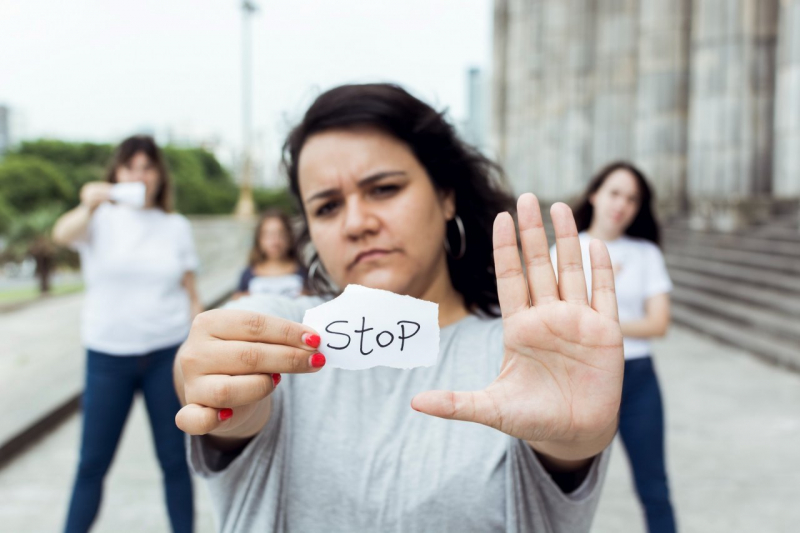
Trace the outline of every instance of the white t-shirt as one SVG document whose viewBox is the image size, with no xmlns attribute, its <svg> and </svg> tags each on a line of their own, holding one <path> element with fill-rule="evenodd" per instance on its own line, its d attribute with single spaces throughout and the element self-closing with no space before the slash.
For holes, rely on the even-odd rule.
<svg viewBox="0 0 800 533">
<path fill-rule="evenodd" d="M 645 301 L 653 296 L 670 292 L 672 286 L 661 250 L 653 242 L 624 235 L 617 239 L 606 243 L 615 273 L 615 285 L 620 323 L 645 318 Z M 625 337 L 623 342 L 625 359 L 643 358 L 651 353 L 651 343 L 650 339 Z M 579 235 L 584 270 L 589 298 L 591 299 L 591 265 L 589 251 L 590 236 L 582 231 Z M 555 245 L 551 249 L 551 258 L 557 273 L 557 257 Z"/>
<path fill-rule="evenodd" d="M 95 210 L 85 235 L 72 245 L 79 252 L 86 289 L 82 320 L 82 339 L 86 348 L 115 355 L 139 355 L 180 343 L 186 338 L 190 325 L 190 303 L 188 294 L 181 284 L 185 272 L 196 270 L 198 265 L 190 225 L 186 218 L 178 214 L 165 213 L 159 209 L 136 209 L 123 205 L 104 203 Z"/>
<path fill-rule="evenodd" d="M 292 274 L 273 276 L 255 276 L 250 279 L 248 286 L 248 291 L 251 295 L 258 294 L 268 294 L 279 295 L 291 298 L 296 298 L 302 293 L 303 287 L 303 278 L 298 274 Z"/>
</svg>

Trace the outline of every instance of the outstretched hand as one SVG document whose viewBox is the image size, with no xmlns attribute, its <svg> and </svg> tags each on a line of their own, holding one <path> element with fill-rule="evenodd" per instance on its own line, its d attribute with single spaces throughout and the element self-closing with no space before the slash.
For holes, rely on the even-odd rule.
<svg viewBox="0 0 800 533">
<path fill-rule="evenodd" d="M 551 214 L 555 230 L 559 276 L 557 281 L 552 265 L 538 201 L 533 194 L 524 194 L 518 201 L 519 229 L 526 272 L 522 269 L 513 219 L 508 213 L 501 213 L 495 220 L 493 237 L 495 265 L 504 336 L 504 357 L 500 374 L 485 390 L 473 392 L 427 391 L 412 399 L 412 407 L 420 412 L 439 417 L 480 423 L 531 443 L 550 443 L 556 447 L 546 449 L 592 450 L 583 456 L 588 457 L 602 450 L 614 434 L 620 402 L 624 364 L 621 332 L 618 319 L 612 266 L 607 249 L 601 241 L 591 241 L 592 291 L 591 306 L 588 301 L 578 234 L 571 210 L 564 204 L 553 204 Z M 556 453 L 567 459 L 581 459 L 581 453 Z"/>
</svg>

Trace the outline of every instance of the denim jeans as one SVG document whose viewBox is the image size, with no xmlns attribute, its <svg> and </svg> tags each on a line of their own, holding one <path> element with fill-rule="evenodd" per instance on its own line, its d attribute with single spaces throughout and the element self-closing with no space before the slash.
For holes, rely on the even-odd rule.
<svg viewBox="0 0 800 533">
<path fill-rule="evenodd" d="M 652 359 L 648 357 L 626 360 L 625 365 L 619 428 L 620 435 L 629 459 L 637 492 L 645 513 L 649 533 L 676 532 L 676 525 L 670 498 L 665 464 L 664 419 L 661 396 L 658 382 L 654 369 Z"/>
<path fill-rule="evenodd" d="M 83 399 L 83 422 L 80 461 L 71 499 L 65 530 L 70 533 L 88 531 L 95 519 L 101 502 L 104 478 L 111 464 L 136 391 L 142 390 L 148 412 L 157 455 L 163 474 L 168 512 L 173 531 L 190 532 L 193 528 L 193 497 L 191 480 L 186 459 L 183 433 L 175 425 L 175 416 L 180 407 L 173 385 L 172 366 L 178 345 L 139 356 L 116 356 L 87 350 L 86 384 Z"/>
</svg>

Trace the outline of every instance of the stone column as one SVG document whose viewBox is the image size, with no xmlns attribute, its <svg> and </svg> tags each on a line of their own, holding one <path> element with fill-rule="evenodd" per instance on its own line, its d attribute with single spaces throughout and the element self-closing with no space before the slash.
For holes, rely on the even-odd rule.
<svg viewBox="0 0 800 533">
<path fill-rule="evenodd" d="M 689 59 L 691 0 L 641 0 L 639 11 L 639 44 L 634 153 L 633 162 L 643 170 L 656 190 L 657 197 L 679 208 L 684 208 L 686 201 L 686 163 L 689 75 Z"/>
<path fill-rule="evenodd" d="M 490 149 L 497 160 L 502 163 L 506 158 L 505 142 L 506 138 L 506 113 L 507 103 L 506 94 L 508 89 L 507 78 L 508 32 L 508 0 L 495 0 L 494 4 L 493 27 L 493 52 L 491 98 L 491 126 Z"/>
<path fill-rule="evenodd" d="M 775 106 L 775 115 L 773 192 L 776 197 L 797 199 L 800 195 L 800 0 L 780 0 L 780 8 L 777 61 L 777 86 Z"/>
<path fill-rule="evenodd" d="M 596 0 L 596 50 L 594 70 L 595 88 L 593 115 L 592 171 L 615 159 L 630 159 L 634 154 L 634 141 L 633 130 L 635 121 L 637 88 L 637 62 L 639 9 L 638 0 Z"/>
<path fill-rule="evenodd" d="M 712 213 L 719 209 L 728 210 L 754 197 L 768 195 L 771 190 L 774 72 L 777 14 L 777 0 L 694 0 L 691 33 L 691 63 L 688 184 L 692 206 Z M 731 218 L 727 211 L 723 217 Z"/>
<path fill-rule="evenodd" d="M 562 52 L 551 59 L 552 64 L 557 65 L 560 71 L 559 83 L 551 89 L 560 95 L 553 113 L 558 123 L 558 173 L 548 176 L 557 186 L 553 200 L 568 200 L 582 192 L 593 171 L 591 157 L 594 102 L 595 48 L 595 0 L 555 1 L 566 7 L 566 12 L 563 30 L 558 42 L 553 42 L 552 46 Z"/>
</svg>

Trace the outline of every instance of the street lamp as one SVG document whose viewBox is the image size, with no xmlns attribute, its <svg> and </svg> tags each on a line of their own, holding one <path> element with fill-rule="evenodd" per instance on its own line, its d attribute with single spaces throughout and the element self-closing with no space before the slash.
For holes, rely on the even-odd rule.
<svg viewBox="0 0 800 533">
<path fill-rule="evenodd" d="M 255 213 L 255 207 L 252 194 L 252 159 L 251 155 L 252 133 L 252 54 L 251 31 L 251 17 L 257 10 L 256 4 L 250 0 L 242 0 L 242 110 L 243 148 L 239 198 L 236 206 L 235 213 L 239 218 L 251 218 Z"/>
</svg>

